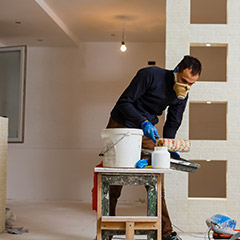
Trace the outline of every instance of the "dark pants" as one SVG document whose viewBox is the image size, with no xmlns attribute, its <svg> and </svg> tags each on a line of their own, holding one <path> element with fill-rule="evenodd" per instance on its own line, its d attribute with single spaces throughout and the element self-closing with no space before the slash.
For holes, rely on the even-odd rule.
<svg viewBox="0 0 240 240">
<path fill-rule="evenodd" d="M 172 232 L 172 227 L 167 208 L 165 200 L 164 188 L 164 184 L 162 181 L 162 236 L 163 238 L 167 238 Z M 109 193 L 110 201 L 110 216 L 115 216 L 116 207 L 118 199 L 119 198 L 121 194 L 122 186 L 120 185 L 112 185 L 111 184 Z M 142 148 L 144 149 L 153 150 L 155 145 L 153 141 L 148 138 L 144 136 L 143 135 L 142 142 Z M 125 128 L 127 127 L 123 125 L 118 123 L 111 118 L 110 118 L 108 123 L 107 128 Z"/>
</svg>

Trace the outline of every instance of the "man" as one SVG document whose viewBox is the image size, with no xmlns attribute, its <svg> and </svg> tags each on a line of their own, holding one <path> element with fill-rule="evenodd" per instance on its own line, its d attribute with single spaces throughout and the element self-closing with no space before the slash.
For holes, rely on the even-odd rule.
<svg viewBox="0 0 240 240">
<path fill-rule="evenodd" d="M 157 67 L 149 67 L 140 69 L 129 85 L 120 97 L 113 109 L 111 115 L 107 128 L 141 128 L 144 133 L 142 144 L 142 148 L 153 150 L 156 142 L 156 137 L 160 137 L 154 125 L 158 123 L 158 116 L 162 115 L 162 113 L 168 106 L 167 116 L 163 130 L 163 138 L 175 138 L 176 133 L 182 121 L 183 112 L 184 112 L 188 98 L 188 93 L 191 87 L 197 80 L 201 73 L 201 64 L 199 60 L 190 56 L 185 56 L 177 66 L 174 71 L 167 70 Z M 163 188 L 162 205 L 162 235 L 164 240 L 181 240 L 177 233 L 173 231 L 165 201 L 164 192 Z M 110 186 L 110 215 L 114 217 L 118 198 L 120 197 L 122 186 L 114 186 Z"/>
</svg>

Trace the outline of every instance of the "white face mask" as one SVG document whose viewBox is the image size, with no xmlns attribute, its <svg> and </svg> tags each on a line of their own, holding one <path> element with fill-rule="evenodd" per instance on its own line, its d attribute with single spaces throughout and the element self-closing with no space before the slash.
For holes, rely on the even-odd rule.
<svg viewBox="0 0 240 240">
<path fill-rule="evenodd" d="M 178 98 L 182 100 L 186 98 L 187 94 L 190 90 L 190 86 L 187 84 L 186 84 L 175 82 L 174 86 L 173 87 L 174 91 L 175 91 Z"/>
</svg>

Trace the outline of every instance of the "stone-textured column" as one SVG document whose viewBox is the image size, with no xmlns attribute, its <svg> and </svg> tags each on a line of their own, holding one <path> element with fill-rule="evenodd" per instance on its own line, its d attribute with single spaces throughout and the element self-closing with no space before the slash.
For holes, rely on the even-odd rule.
<svg viewBox="0 0 240 240">
<path fill-rule="evenodd" d="M 6 194 L 6 186 L 7 158 L 7 151 L 8 127 L 8 119 L 6 118 L 0 117 L 0 233 L 5 231 L 5 212 Z"/>
</svg>

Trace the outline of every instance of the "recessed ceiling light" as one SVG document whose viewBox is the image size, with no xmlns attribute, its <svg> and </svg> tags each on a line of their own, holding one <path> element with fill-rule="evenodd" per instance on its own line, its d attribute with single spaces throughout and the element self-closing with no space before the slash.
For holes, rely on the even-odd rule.
<svg viewBox="0 0 240 240">
<path fill-rule="evenodd" d="M 15 24 L 21 24 L 23 22 L 20 21 L 16 21 Z"/>
<path fill-rule="evenodd" d="M 109 35 L 113 37 L 117 35 L 113 33 L 114 34 Z"/>
<path fill-rule="evenodd" d="M 42 39 L 37 39 L 37 41 L 42 42 L 44 40 Z"/>
<path fill-rule="evenodd" d="M 210 159 L 206 159 L 207 163 L 208 162 L 212 161 Z"/>
<path fill-rule="evenodd" d="M 210 101 L 205 102 L 208 104 L 209 104 L 213 103 Z"/>
<path fill-rule="evenodd" d="M 206 46 L 209 47 L 212 45 L 209 43 L 207 43 Z"/>
</svg>

